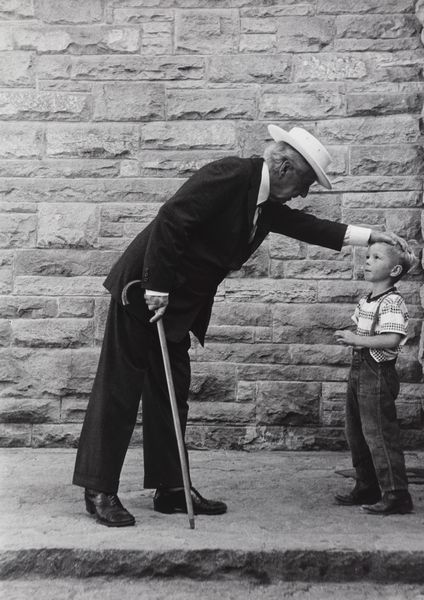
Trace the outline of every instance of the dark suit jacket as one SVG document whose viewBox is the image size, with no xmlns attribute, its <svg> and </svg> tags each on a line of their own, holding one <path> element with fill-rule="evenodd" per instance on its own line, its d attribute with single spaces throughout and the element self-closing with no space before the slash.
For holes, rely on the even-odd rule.
<svg viewBox="0 0 424 600">
<path fill-rule="evenodd" d="M 347 225 L 317 218 L 282 204 L 271 202 L 264 202 L 253 243 L 249 240 L 261 179 L 263 159 L 229 157 L 211 163 L 201 168 L 167 201 L 163 204 L 154 220 L 136 237 L 113 267 L 104 284 L 117 301 L 122 301 L 122 294 L 130 282 L 138 280 L 142 288 L 169 293 L 169 304 L 164 319 L 167 339 L 179 342 L 190 329 L 203 343 L 217 286 L 231 270 L 238 270 L 271 231 L 289 236 L 302 241 L 323 246 L 337 250 L 341 249 Z"/>
</svg>

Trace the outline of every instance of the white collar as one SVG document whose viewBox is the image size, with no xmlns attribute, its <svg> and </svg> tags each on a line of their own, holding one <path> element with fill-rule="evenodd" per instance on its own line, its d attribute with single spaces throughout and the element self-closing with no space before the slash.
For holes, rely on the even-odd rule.
<svg viewBox="0 0 424 600">
<path fill-rule="evenodd" d="M 264 159 L 261 176 L 261 181 L 258 193 L 257 206 L 262 204 L 267 201 L 269 196 L 270 190 L 270 181 L 269 170 L 266 162 Z"/>
</svg>

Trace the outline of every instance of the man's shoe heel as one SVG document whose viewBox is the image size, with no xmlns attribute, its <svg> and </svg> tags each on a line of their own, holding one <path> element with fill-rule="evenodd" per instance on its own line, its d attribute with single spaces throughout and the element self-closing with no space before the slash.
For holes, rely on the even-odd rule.
<svg viewBox="0 0 424 600">
<path fill-rule="evenodd" d="M 86 497 L 85 499 L 85 503 L 87 512 L 91 515 L 95 514 L 96 511 L 93 503 L 90 499 Z"/>
</svg>

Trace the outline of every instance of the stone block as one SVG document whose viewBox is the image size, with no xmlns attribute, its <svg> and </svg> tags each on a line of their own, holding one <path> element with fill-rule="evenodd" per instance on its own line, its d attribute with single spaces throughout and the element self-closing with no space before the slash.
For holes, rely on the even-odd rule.
<svg viewBox="0 0 424 600">
<path fill-rule="evenodd" d="M 234 10 L 222 9 L 218 11 L 206 10 L 187 10 L 183 9 L 176 12 L 175 25 L 175 48 L 177 53 L 197 52 L 203 54 L 215 54 L 218 47 L 220 54 L 232 53 L 236 51 L 238 39 L 237 33 L 239 29 L 239 22 L 238 11 Z"/>
<path fill-rule="evenodd" d="M 35 69 L 38 80 L 48 80 L 53 81 L 58 79 L 62 80 L 71 78 L 72 62 L 71 56 L 51 54 L 47 54 L 45 55 L 38 55 L 35 64 Z"/>
<path fill-rule="evenodd" d="M 336 13 L 345 14 L 354 13 L 363 14 L 405 13 L 412 13 L 412 5 L 410 0 L 385 0 L 383 3 L 379 0 L 345 0 L 341 3 L 340 0 L 318 0 L 317 7 L 317 12 L 321 13 L 338 14 Z"/>
<path fill-rule="evenodd" d="M 209 425 L 201 426 L 197 425 L 189 425 L 186 433 L 187 445 L 189 449 L 205 449 L 220 448 L 226 450 L 240 450 L 246 447 L 253 435 L 249 432 L 250 428 L 245 426 L 238 426 L 234 427 L 225 425 Z"/>
<path fill-rule="evenodd" d="M 215 305 L 213 311 L 211 322 L 212 325 L 216 325 L 229 326 L 233 325 L 246 326 L 271 326 L 271 310 L 269 306 L 261 303 L 239 303 L 233 302 L 229 303 L 224 301 Z"/>
<path fill-rule="evenodd" d="M 36 231 L 37 224 L 35 215 L 22 213 L 0 213 L 0 248 L 25 247 L 33 247 L 35 243 Z"/>
<path fill-rule="evenodd" d="M 318 284 L 318 295 L 317 300 L 321 303 L 325 303 L 336 302 L 341 303 L 345 302 L 350 303 L 355 303 L 360 299 L 358 298 L 368 292 L 369 284 L 363 281 L 354 280 L 350 281 L 340 281 L 339 283 L 332 281 L 320 281 Z"/>
<path fill-rule="evenodd" d="M 307 250 L 306 244 L 292 238 L 277 234 L 271 233 L 269 236 L 269 251 L 271 259 L 298 259 L 305 258 Z"/>
<path fill-rule="evenodd" d="M 34 63 L 34 54 L 31 52 L 15 52 L 4 52 L 0 53 L 0 85 L 6 87 L 33 86 L 35 81 L 35 77 L 33 65 Z"/>
<path fill-rule="evenodd" d="M 231 272 L 229 277 L 240 278 L 260 278 L 269 276 L 269 266 L 270 262 L 268 249 L 266 240 L 243 265 L 240 270 Z"/>
<path fill-rule="evenodd" d="M 0 424 L 0 447 L 29 447 L 31 444 L 31 430 L 32 426 L 28 423 L 24 424 L 11 424 L 8 423 L 4 424 Z"/>
<path fill-rule="evenodd" d="M 222 363 L 255 363 L 262 364 L 267 363 L 286 364 L 290 362 L 288 346 L 282 344 L 272 343 L 253 344 L 247 343 L 234 343 L 230 344 L 222 343 L 212 343 L 196 350 L 196 360 L 205 363 L 211 362 Z"/>
<path fill-rule="evenodd" d="M 140 34 L 137 28 L 121 27 L 117 28 L 103 27 L 69 27 L 65 28 L 53 27 L 49 28 L 44 26 L 32 25 L 12 29 L 10 33 L 12 37 L 14 46 L 18 50 L 33 50 L 39 53 L 57 53 L 68 52 L 72 54 L 129 53 L 138 52 L 140 44 Z"/>
<path fill-rule="evenodd" d="M 0 177 L 17 178 L 15 177 L 25 178 L 46 177 L 54 180 L 57 178 L 102 178 L 115 177 L 120 174 L 120 164 L 118 160 L 89 160 L 68 159 L 24 160 L 8 160 L 0 161 Z"/>
<path fill-rule="evenodd" d="M 271 262 L 271 268 L 270 272 L 271 276 L 279 278 L 284 276 L 290 279 L 321 279 L 326 278 L 347 279 L 351 279 L 352 275 L 352 264 L 348 262 L 329 260 L 306 260 L 296 261 L 292 260 L 286 261 L 274 261 Z"/>
<path fill-rule="evenodd" d="M 363 193 L 347 193 L 343 195 L 343 206 L 347 208 L 419 208 L 422 203 L 422 193 L 415 191 L 395 191 L 397 192 L 383 191 L 385 192 Z"/>
<path fill-rule="evenodd" d="M 273 18 L 266 18 L 262 15 L 255 17 L 241 17 L 240 24 L 240 32 L 243 34 L 272 34 L 276 33 L 278 28 L 277 21 Z"/>
<path fill-rule="evenodd" d="M 89 318 L 94 316 L 94 300 L 89 298 L 69 298 L 65 297 L 60 299 L 59 297 L 57 315 L 59 317 L 82 318 Z"/>
<path fill-rule="evenodd" d="M 76 58 L 72 62 L 72 77 L 76 79 L 92 80 L 96 81 L 101 80 L 123 81 L 134 80 L 174 80 L 181 81 L 202 79 L 204 75 L 204 57 L 186 56 L 149 56 L 147 60 L 141 56 L 101 56 L 86 56 Z"/>
<path fill-rule="evenodd" d="M 37 448 L 70 447 L 77 448 L 81 427 L 79 424 L 44 424 L 34 425 L 32 429 L 32 447 Z"/>
<path fill-rule="evenodd" d="M 316 127 L 311 133 L 315 135 L 325 144 L 370 144 L 374 145 L 383 144 L 393 144 L 393 140 L 396 140 L 396 144 L 410 144 L 417 143 L 420 138 L 419 126 L 417 118 L 413 115 L 391 115 L 389 116 L 349 117 L 342 119 L 328 119 L 317 122 Z"/>
<path fill-rule="evenodd" d="M 387 14 L 383 15 L 368 15 L 349 15 L 337 16 L 335 21 L 337 38 L 365 38 L 379 40 L 384 39 L 407 38 L 416 37 L 418 25 L 414 15 Z"/>
<path fill-rule="evenodd" d="M 65 204 L 53 203 L 40 203 L 38 210 L 38 221 L 37 244 L 38 248 L 53 247 L 88 248 L 96 246 L 99 226 L 99 214 L 98 207 L 92 204 L 72 203 Z"/>
<path fill-rule="evenodd" d="M 112 84 L 106 84 L 97 90 L 94 112 L 94 120 L 129 121 L 148 121 L 160 119 L 164 119 L 165 101 L 165 90 L 163 84 L 137 83 L 116 83 Z M 121 101 L 125 96 L 125 102 Z"/>
<path fill-rule="evenodd" d="M 106 295 L 106 291 L 103 286 L 104 276 L 100 277 L 90 276 L 77 276 L 73 277 L 59 276 L 17 276 L 15 280 L 15 290 L 16 294 L 29 295 L 66 296 L 97 296 Z"/>
<path fill-rule="evenodd" d="M 370 72 L 370 79 L 379 82 L 387 81 L 388 82 L 400 82 L 421 81 L 423 58 L 424 60 L 424 49 L 417 48 L 413 51 L 379 52 L 375 52 L 365 55 L 368 61 Z"/>
<path fill-rule="evenodd" d="M 11 328 L 10 321 L 5 319 L 0 319 L 0 346 L 8 346 L 10 345 L 11 337 Z"/>
<path fill-rule="evenodd" d="M 12 290 L 14 271 L 14 257 L 11 251 L 3 250 L 0 256 L 0 294 L 9 294 Z"/>
<path fill-rule="evenodd" d="M 19 91 L 0 91 L 0 118 L 4 120 L 8 119 L 13 120 L 88 120 L 90 110 L 88 98 L 86 95 L 65 93 L 24 91 Z"/>
<path fill-rule="evenodd" d="M 235 402 L 236 380 L 236 375 L 234 366 L 222 364 L 216 365 L 211 368 L 196 362 L 192 366 L 192 376 L 189 397 L 190 401 L 202 402 L 206 401 Z"/>
<path fill-rule="evenodd" d="M 69 318 L 53 319 L 44 318 L 46 319 L 27 319 L 13 320 L 12 324 L 13 344 L 17 346 L 55 348 L 68 348 L 92 345 L 93 339 L 93 324 L 91 320 L 87 319 L 73 319 Z"/>
<path fill-rule="evenodd" d="M 328 53 L 316 55 L 312 54 L 304 54 L 294 57 L 293 72 L 293 79 L 296 82 L 321 81 L 330 81 L 359 80 L 363 79 L 367 76 L 368 70 L 367 65 L 362 57 L 353 55 Z"/>
<path fill-rule="evenodd" d="M 237 391 L 236 398 L 237 402 L 251 402 L 255 401 L 257 394 L 257 389 L 256 382 L 248 381 L 247 382 L 239 380 L 237 384 Z"/>
<path fill-rule="evenodd" d="M 282 425 L 301 426 L 307 424 L 318 423 L 319 403 L 321 388 L 321 383 L 315 383 L 275 381 L 273 382 L 259 382 L 258 386 L 257 409 L 257 413 L 256 417 L 258 425 Z"/>
<path fill-rule="evenodd" d="M 5 423 L 30 423 L 57 422 L 60 417 L 60 402 L 56 399 L 36 399 L 26 398 L 22 399 L 12 398 L 2 398 L 0 401 L 0 422 Z"/>
<path fill-rule="evenodd" d="M 284 83 L 290 81 L 291 64 L 291 55 L 282 55 L 274 56 L 270 55 L 262 56 L 254 55 L 250 56 L 238 55 L 223 56 L 217 55 L 208 58 L 208 67 L 207 71 L 209 81 L 216 83 L 280 83 Z"/>
<path fill-rule="evenodd" d="M 167 22 L 145 22 L 142 26 L 141 49 L 142 55 L 163 54 L 173 54 L 173 23 Z"/>
<path fill-rule="evenodd" d="M 185 150 L 191 148 L 201 148 L 234 149 L 237 139 L 235 125 L 230 123 L 203 123 L 201 128 L 195 123 L 187 123 L 169 122 L 167 123 L 148 123 L 142 126 L 141 132 L 143 148 L 168 148 L 172 150 L 179 149 Z"/>
<path fill-rule="evenodd" d="M 55 317 L 58 313 L 57 304 L 56 300 L 52 300 L 48 298 L 10 296 L 0 296 L 0 315 L 4 318 L 10 319 L 23 318 L 36 318 Z"/>
<path fill-rule="evenodd" d="M 168 89 L 167 94 L 167 115 L 168 119 L 253 119 L 256 117 L 256 90 L 251 87 L 247 88 L 237 89 Z"/>
<path fill-rule="evenodd" d="M 334 38 L 335 33 L 334 20 L 331 18 L 310 16 L 312 17 L 288 17 L 280 20 L 278 24 L 277 44 L 278 52 L 319 52 L 325 49 L 330 45 Z"/>
<path fill-rule="evenodd" d="M 332 381 L 341 382 L 347 380 L 349 368 L 345 367 L 320 365 L 280 364 L 257 364 L 253 365 L 245 364 L 237 364 L 237 370 L 240 378 L 246 380 L 261 381 L 278 381 L 282 380 L 291 381 Z M 290 360 L 290 351 L 288 357 Z"/>
<path fill-rule="evenodd" d="M 333 365 L 346 366 L 350 365 L 351 359 L 351 349 L 347 347 L 343 347 L 338 345 L 334 345 L 334 339 L 328 344 L 290 344 L 289 349 L 289 353 L 292 365 Z M 346 309 L 349 314 L 353 313 L 353 306 Z"/>
<path fill-rule="evenodd" d="M 384 146 L 372 146 L 352 147 L 350 155 L 350 171 L 352 175 L 363 175 L 376 173 L 390 175 L 394 174 L 401 175 L 406 175 L 419 174 L 424 172 L 424 163 L 420 146 L 406 145 L 396 145 L 392 144 Z"/>
<path fill-rule="evenodd" d="M 315 282 L 308 282 L 308 284 L 298 281 L 283 280 L 261 279 L 259 283 L 251 280 L 235 279 L 227 279 L 225 282 L 225 298 L 231 302 L 263 302 L 270 303 L 293 302 L 309 302 L 313 303 L 316 299 L 317 290 Z"/>
<path fill-rule="evenodd" d="M 251 403 L 224 402 L 216 401 L 208 402 L 203 401 L 201 402 L 191 402 L 188 420 L 189 423 L 200 423 L 204 424 L 215 423 L 227 423 L 232 426 L 247 423 L 253 422 L 255 418 L 255 405 Z"/>
<path fill-rule="evenodd" d="M 358 115 L 375 115 L 407 113 L 417 113 L 422 105 L 423 101 L 422 95 L 419 91 L 413 90 L 404 93 L 402 92 L 391 91 L 367 92 L 363 91 L 357 92 L 355 90 L 346 95 L 347 114 L 351 116 Z"/>
<path fill-rule="evenodd" d="M 138 23 L 167 22 L 173 22 L 174 18 L 174 12 L 168 8 L 162 9 L 158 6 L 157 8 L 144 8 L 140 2 L 140 6 L 130 6 L 120 7 L 118 6 L 113 9 L 113 22 L 117 24 L 134 24 Z"/>
<path fill-rule="evenodd" d="M 278 18 L 290 16 L 304 16 L 315 13 L 315 8 L 311 2 L 283 1 L 285 3 L 271 4 L 264 6 L 248 6 L 247 3 L 242 3 L 240 9 L 240 14 L 243 22 L 245 20 L 251 20 L 258 24 L 260 28 L 261 23 L 270 21 L 275 22 Z M 268 24 L 267 27 L 272 27 L 272 24 Z"/>
<path fill-rule="evenodd" d="M 334 343 L 334 332 L 338 329 L 343 329 L 350 326 L 351 322 L 351 312 L 345 307 L 331 304 L 327 305 L 314 304 L 316 305 L 276 305 L 273 307 L 274 321 L 274 342 L 287 344 L 294 343 Z"/>
<path fill-rule="evenodd" d="M 81 180 L 73 179 L 71 183 L 68 179 L 45 179 L 39 178 L 27 179 L 23 178 L 9 179 L 0 179 L 0 202 L 51 202 L 53 197 L 57 203 L 64 202 L 101 203 L 119 203 L 126 202 L 161 203 L 166 199 L 172 196 L 185 180 L 180 179 L 161 177 L 163 178 L 108 179 L 87 179 Z"/>
<path fill-rule="evenodd" d="M 408 240 L 422 240 L 421 219 L 421 209 L 394 209 L 386 213 L 386 225 L 388 230 L 395 231 L 399 235 Z"/>
<path fill-rule="evenodd" d="M 0 135 L 2 142 L 0 146 L 0 158 L 8 159 L 12 158 L 37 158 L 41 156 L 42 150 L 42 130 L 40 125 L 8 123 L 0 123 Z"/>
<path fill-rule="evenodd" d="M 57 276 L 65 276 L 69 277 L 82 275 L 105 276 L 107 275 L 112 265 L 119 257 L 119 253 L 113 252 L 80 249 L 76 250 L 66 248 L 60 250 L 56 249 L 48 250 L 41 249 L 33 250 L 24 250 L 18 251 L 16 255 L 15 269 L 16 275 L 34 275 Z"/>
<path fill-rule="evenodd" d="M 320 84 L 311 85 L 307 84 L 299 84 L 294 86 L 288 85 L 281 88 L 281 86 L 265 87 L 262 92 L 259 102 L 259 118 L 267 120 L 277 119 L 305 119 L 321 118 L 324 116 L 341 116 L 345 114 L 345 103 L 344 96 L 338 85 Z"/>
<path fill-rule="evenodd" d="M 264 33 L 262 34 L 240 34 L 239 51 L 243 53 L 266 53 L 270 54 L 276 52 L 277 42 L 277 38 L 275 34 Z"/>
<path fill-rule="evenodd" d="M 58 398 L 67 392 L 72 357 L 69 350 L 50 350 L 12 347 L 0 349 L 0 398 Z"/>
<path fill-rule="evenodd" d="M 34 18 L 34 9 L 33 0 L 3 0 L 0 5 L 0 20 L 18 20 L 29 19 Z"/>
<path fill-rule="evenodd" d="M 64 423 L 81 423 L 83 422 L 87 407 L 87 399 L 71 398 L 63 398 L 61 402 L 61 421 Z"/>
<path fill-rule="evenodd" d="M 90 0 L 86 3 L 82 3 L 77 0 L 68 0 L 65 3 L 54 0 L 38 0 L 36 7 L 36 17 L 45 23 L 68 24 L 68 23 L 75 24 L 80 23 L 85 24 L 96 23 L 102 20 L 103 9 L 101 0 Z"/>
<path fill-rule="evenodd" d="M 139 142 L 139 132 L 137 126 L 122 124 L 100 124 L 83 126 L 75 123 L 75 125 L 57 125 L 47 128 L 46 135 L 46 152 L 49 157 L 68 157 L 103 158 L 125 157 L 136 153 Z"/>
<path fill-rule="evenodd" d="M 224 342 L 231 343 L 235 342 L 252 343 L 255 341 L 255 328 L 251 327 L 233 326 L 214 326 L 212 325 L 208 327 L 207 338 L 207 343 L 215 342 L 220 343 Z M 270 342 L 270 336 L 268 340 Z"/>
</svg>

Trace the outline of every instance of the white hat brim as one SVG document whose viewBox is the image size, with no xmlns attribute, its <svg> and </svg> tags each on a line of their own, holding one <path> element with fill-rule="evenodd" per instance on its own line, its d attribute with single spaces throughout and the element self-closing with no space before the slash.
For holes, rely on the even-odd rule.
<svg viewBox="0 0 424 600">
<path fill-rule="evenodd" d="M 304 147 L 286 131 L 275 125 L 270 124 L 268 127 L 269 132 L 274 141 L 283 141 L 287 143 L 300 153 L 314 171 L 317 177 L 318 182 L 324 187 L 328 189 L 332 189 L 332 185 L 327 175 L 317 162 L 313 159 Z"/>
</svg>

